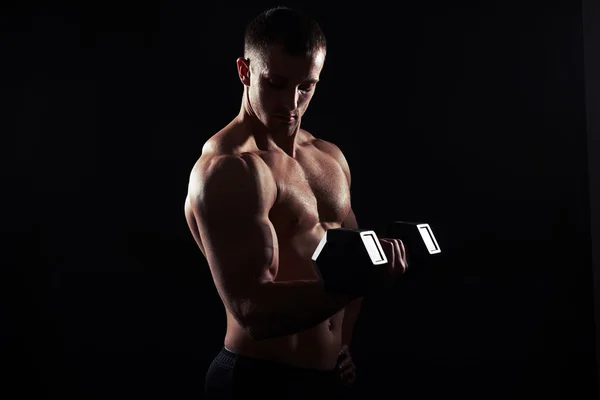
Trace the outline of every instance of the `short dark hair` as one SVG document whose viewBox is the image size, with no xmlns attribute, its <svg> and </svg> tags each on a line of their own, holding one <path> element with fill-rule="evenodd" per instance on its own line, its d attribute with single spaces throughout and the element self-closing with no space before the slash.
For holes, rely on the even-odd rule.
<svg viewBox="0 0 600 400">
<path fill-rule="evenodd" d="M 297 10 L 282 6 L 278 6 L 264 11 L 254 18 L 246 27 L 244 38 L 244 56 L 249 59 L 254 54 L 260 56 L 265 54 L 271 45 L 282 45 L 285 52 L 292 56 L 312 55 L 320 50 L 327 51 L 326 38 L 321 28 L 315 19 Z"/>
</svg>

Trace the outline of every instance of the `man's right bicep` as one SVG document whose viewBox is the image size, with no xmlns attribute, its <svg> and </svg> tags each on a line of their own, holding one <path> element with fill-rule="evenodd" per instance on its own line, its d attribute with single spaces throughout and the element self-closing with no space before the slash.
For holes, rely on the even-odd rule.
<svg viewBox="0 0 600 400">
<path fill-rule="evenodd" d="M 253 289 L 261 284 L 273 280 L 278 264 L 278 244 L 274 228 L 267 215 L 272 205 L 276 191 L 265 178 L 254 160 L 240 157 L 226 156 L 192 172 L 190 187 L 190 201 L 209 265 L 216 285 L 222 295 L 233 309 L 240 318 L 245 312 L 236 301 L 241 298 L 249 298 Z"/>
</svg>

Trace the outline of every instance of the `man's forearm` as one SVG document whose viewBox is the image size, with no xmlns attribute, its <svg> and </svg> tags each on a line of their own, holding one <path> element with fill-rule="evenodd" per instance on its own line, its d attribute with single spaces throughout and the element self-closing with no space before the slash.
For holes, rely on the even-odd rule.
<svg viewBox="0 0 600 400">
<path fill-rule="evenodd" d="M 288 282 L 272 282 L 262 286 L 252 300 L 253 311 L 248 314 L 246 329 L 255 340 L 261 340 L 288 335 L 304 331 L 313 327 L 329 318 L 352 302 L 357 297 L 344 294 L 326 292 L 321 281 L 292 281 Z"/>
<path fill-rule="evenodd" d="M 344 316 L 342 327 L 342 344 L 350 346 L 352 339 L 356 322 L 358 318 L 362 304 L 363 297 L 359 297 L 346 306 Z"/>
</svg>

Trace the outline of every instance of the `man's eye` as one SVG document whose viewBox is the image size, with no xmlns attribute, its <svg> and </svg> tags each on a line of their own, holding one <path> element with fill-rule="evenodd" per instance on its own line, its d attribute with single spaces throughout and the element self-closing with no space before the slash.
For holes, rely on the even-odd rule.
<svg viewBox="0 0 600 400">
<path fill-rule="evenodd" d="M 304 92 L 310 92 L 313 88 L 313 86 L 312 85 L 309 85 L 305 86 L 301 86 L 299 89 Z"/>
<path fill-rule="evenodd" d="M 279 83 L 280 84 L 275 83 L 271 81 L 269 81 L 269 85 L 274 88 L 277 89 L 283 89 L 284 87 L 284 85 Z"/>
</svg>

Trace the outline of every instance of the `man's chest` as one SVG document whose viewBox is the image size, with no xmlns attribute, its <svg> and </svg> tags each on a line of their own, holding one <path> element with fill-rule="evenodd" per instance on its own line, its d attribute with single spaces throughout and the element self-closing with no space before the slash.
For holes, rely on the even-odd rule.
<svg viewBox="0 0 600 400">
<path fill-rule="evenodd" d="M 351 204 L 349 187 L 346 176 L 337 161 L 331 157 L 319 151 L 298 151 L 296 158 L 286 157 L 277 157 L 267 162 L 271 168 L 278 190 L 278 196 L 277 201 L 270 213 L 271 220 L 278 231 L 282 232 L 314 227 L 317 224 L 340 224 L 349 212 Z"/>
</svg>

